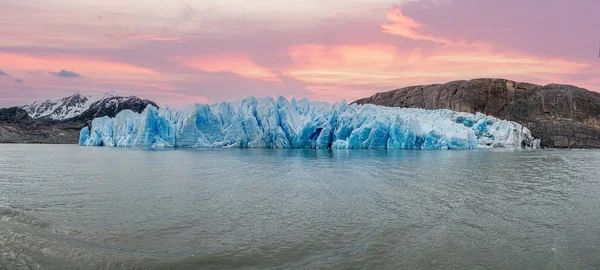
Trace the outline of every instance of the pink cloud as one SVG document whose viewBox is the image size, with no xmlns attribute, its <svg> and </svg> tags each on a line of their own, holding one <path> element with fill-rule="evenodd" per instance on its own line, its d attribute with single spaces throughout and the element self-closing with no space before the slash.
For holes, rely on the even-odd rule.
<svg viewBox="0 0 600 270">
<path fill-rule="evenodd" d="M 387 15 L 387 19 L 393 23 L 383 24 L 381 26 L 384 33 L 400 36 L 410 39 L 416 40 L 420 40 L 429 41 L 446 45 L 450 45 L 454 43 L 450 40 L 445 38 L 438 37 L 431 35 L 421 33 L 425 28 L 422 24 L 417 22 L 411 18 L 403 15 L 401 8 L 394 8 L 389 11 Z"/>
<path fill-rule="evenodd" d="M 89 74 L 97 74 L 100 76 L 106 76 L 111 74 L 119 76 L 136 75 L 147 75 L 156 74 L 156 72 L 150 69 L 129 64 L 83 55 L 32 55 L 13 53 L 0 53 L 0 62 L 12 69 L 25 70 L 42 70 L 50 72 L 59 69 L 67 69 Z"/>
<path fill-rule="evenodd" d="M 552 82 L 572 84 L 600 91 L 600 66 L 597 61 L 598 44 L 589 35 L 600 20 L 593 12 L 599 4 L 590 0 L 574 5 L 564 2 L 548 3 L 544 0 L 519 1 L 511 0 L 500 6 L 493 0 L 463 0 L 437 6 L 424 7 L 425 1 L 401 1 L 402 9 L 385 10 L 393 3 L 382 3 L 381 7 L 365 10 L 356 6 L 361 1 L 342 2 L 360 13 L 323 12 L 318 19 L 298 20 L 292 16 L 230 16 L 216 12 L 203 13 L 196 7 L 175 7 L 167 12 L 151 12 L 135 10 L 88 9 L 88 5 L 64 5 L 60 7 L 45 4 L 1 3 L 0 10 L 7 11 L 0 23 L 0 55 L 0 68 L 17 78 L 22 78 L 26 83 L 17 85 L 12 78 L 0 79 L 4 91 L 0 91 L 0 97 L 16 97 L 9 91 L 17 89 L 30 89 L 21 99 L 55 98 L 67 91 L 94 92 L 116 90 L 124 94 L 143 95 L 148 92 L 155 101 L 173 104 L 177 98 L 184 104 L 198 96 L 214 101 L 239 99 L 249 95 L 289 95 L 334 101 L 364 97 L 376 92 L 410 85 L 434 83 L 479 77 L 500 77 L 543 84 Z M 79 73 L 84 77 L 77 80 L 67 80 L 48 75 L 62 69 Z M 145 31 L 131 30 L 136 26 Z M 163 11 L 165 5 L 156 5 Z"/>
<path fill-rule="evenodd" d="M 173 41 L 177 42 L 181 40 L 180 39 L 179 37 L 159 35 L 141 32 L 137 28 L 135 33 L 116 35 L 104 35 L 107 37 L 122 39 L 138 40 L 159 41 Z"/>
<path fill-rule="evenodd" d="M 255 63 L 248 55 L 241 53 L 225 53 L 227 54 L 213 55 L 182 57 L 175 57 L 171 59 L 180 65 L 201 71 L 210 73 L 229 72 L 245 78 L 267 81 L 277 82 L 281 81 L 279 77 L 268 69 Z"/>
<path fill-rule="evenodd" d="M 283 73 L 308 84 L 307 88 L 313 97 L 329 99 L 341 96 L 356 98 L 367 95 L 379 89 L 388 89 L 415 84 L 441 83 L 447 81 L 483 77 L 503 77 L 511 79 L 525 78 L 535 83 L 568 82 L 568 76 L 592 72 L 591 66 L 587 63 L 555 58 L 538 57 L 516 51 L 500 51 L 491 44 L 475 42 L 455 41 L 445 37 L 424 33 L 431 30 L 426 26 L 403 14 L 399 8 L 393 8 L 386 16 L 392 23 L 381 25 L 383 33 L 418 41 L 427 41 L 442 44 L 442 47 L 426 48 L 413 47 L 413 49 L 399 51 L 392 43 L 366 44 L 349 44 L 333 45 L 311 44 L 289 46 L 288 52 L 294 64 Z"/>
<path fill-rule="evenodd" d="M 178 93 L 157 91 L 137 91 L 136 94 L 147 97 L 151 97 L 158 102 L 159 106 L 166 106 L 180 108 L 186 107 L 196 103 L 205 104 L 209 104 L 213 102 L 206 97 L 201 95 L 193 94 Z"/>
<path fill-rule="evenodd" d="M 428 49 L 418 48 L 407 51 L 398 51 L 393 44 L 349 45 L 330 45 L 308 44 L 289 47 L 288 52 L 294 63 L 284 74 L 309 84 L 307 88 L 315 98 L 333 99 L 341 94 L 348 98 L 359 98 L 380 89 L 390 89 L 411 84 L 425 84 L 480 77 L 526 78 L 538 83 L 557 82 L 564 82 L 566 75 L 589 71 L 589 64 L 561 59 L 552 59 L 536 57 L 519 52 L 499 52 L 489 45 L 483 46 L 479 44 L 457 43 L 442 37 L 423 35 L 413 30 L 424 26 L 410 18 L 401 16 L 398 9 L 393 9 L 396 22 L 402 22 L 406 27 L 396 33 L 409 38 L 444 43 L 445 47 Z"/>
<path fill-rule="evenodd" d="M 422 24 L 407 16 L 405 16 L 400 8 L 392 8 L 387 14 L 387 19 L 392 22 L 381 24 L 382 33 L 400 36 L 411 40 L 424 41 L 428 41 L 441 44 L 445 46 L 468 47 L 474 49 L 491 49 L 492 45 L 482 42 L 468 42 L 464 40 L 452 40 L 448 38 L 437 35 L 424 33 L 432 30 L 427 26 Z"/>
</svg>

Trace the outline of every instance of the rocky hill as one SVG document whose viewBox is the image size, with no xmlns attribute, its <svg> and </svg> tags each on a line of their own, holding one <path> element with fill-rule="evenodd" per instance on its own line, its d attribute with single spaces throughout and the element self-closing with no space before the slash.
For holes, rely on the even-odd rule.
<svg viewBox="0 0 600 270">
<path fill-rule="evenodd" d="M 36 102 L 25 106 L 0 109 L 0 143 L 41 143 L 64 144 L 78 144 L 79 132 L 84 126 L 89 125 L 94 118 L 106 116 L 113 117 L 122 110 L 128 109 L 137 112 L 141 112 L 149 105 L 157 106 L 154 102 L 136 97 L 121 97 L 107 94 L 97 98 L 77 94 L 55 101 Z"/>
<path fill-rule="evenodd" d="M 31 118 L 25 110 L 17 107 L 0 109 L 0 143 L 44 143 L 63 144 L 76 142 L 79 131 L 85 124 L 77 123 L 51 123 Z"/>
<path fill-rule="evenodd" d="M 544 86 L 501 79 L 476 79 L 467 81 L 456 81 L 443 84 L 438 84 L 408 87 L 378 94 L 353 102 L 359 104 L 373 104 L 385 106 L 433 109 L 448 109 L 472 113 L 479 112 L 512 121 L 518 122 L 530 128 L 533 136 L 540 139 L 543 147 L 568 148 L 600 148 L 600 93 L 569 85 L 551 84 Z"/>
</svg>

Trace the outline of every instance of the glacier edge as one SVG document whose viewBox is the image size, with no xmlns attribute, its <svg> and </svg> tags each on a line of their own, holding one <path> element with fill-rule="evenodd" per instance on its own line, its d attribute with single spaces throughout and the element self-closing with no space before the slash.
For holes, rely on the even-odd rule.
<svg viewBox="0 0 600 270">
<path fill-rule="evenodd" d="M 433 110 L 383 107 L 372 105 L 349 105 L 345 102 L 331 104 L 323 102 L 310 102 L 305 99 L 298 101 L 294 99 L 288 100 L 282 97 L 276 99 L 251 97 L 237 102 L 223 102 L 210 105 L 198 104 L 179 110 L 149 106 L 140 114 L 126 109 L 113 118 L 105 117 L 93 119 L 90 130 L 87 126 L 81 130 L 79 144 L 85 146 L 177 148 L 267 148 L 380 149 L 464 149 L 487 148 L 537 148 L 540 142 L 532 137 L 529 129 L 517 123 L 499 119 L 479 113 L 473 114 L 444 110 Z"/>
</svg>

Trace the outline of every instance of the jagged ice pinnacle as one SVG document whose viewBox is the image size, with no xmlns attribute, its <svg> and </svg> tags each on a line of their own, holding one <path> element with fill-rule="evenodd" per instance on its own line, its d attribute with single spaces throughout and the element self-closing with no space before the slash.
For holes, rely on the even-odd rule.
<svg viewBox="0 0 600 270">
<path fill-rule="evenodd" d="M 179 147 L 206 148 L 236 147 L 241 148 L 270 148 L 397 149 L 467 149 L 501 147 L 508 148 L 535 147 L 538 141 L 533 138 L 528 129 L 517 123 L 479 114 L 462 113 L 449 110 L 432 110 L 384 107 L 372 105 L 349 105 L 345 102 L 333 104 L 318 102 L 288 100 L 282 97 L 276 99 L 251 97 L 232 103 L 223 102 L 211 105 L 197 104 L 184 110 L 178 110 L 149 106 L 140 114 L 127 110 L 121 112 L 114 118 L 105 117 L 93 119 L 91 131 L 86 126 L 80 133 L 80 146 L 140 147 L 166 148 Z"/>
</svg>

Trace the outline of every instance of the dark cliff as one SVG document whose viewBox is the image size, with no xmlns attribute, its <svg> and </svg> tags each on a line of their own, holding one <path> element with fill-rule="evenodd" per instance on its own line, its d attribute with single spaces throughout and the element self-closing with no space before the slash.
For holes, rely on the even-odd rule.
<svg viewBox="0 0 600 270">
<path fill-rule="evenodd" d="M 501 79 L 476 79 L 468 81 L 457 81 L 441 84 L 408 87 L 378 94 L 353 102 L 359 104 L 372 104 L 385 106 L 433 109 L 448 109 L 472 113 L 479 112 L 500 118 L 517 122 L 529 127 L 533 136 L 540 139 L 543 147 L 568 148 L 600 148 L 600 93 L 590 91 L 576 86 L 552 84 L 544 86 Z"/>
</svg>

